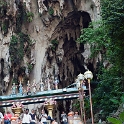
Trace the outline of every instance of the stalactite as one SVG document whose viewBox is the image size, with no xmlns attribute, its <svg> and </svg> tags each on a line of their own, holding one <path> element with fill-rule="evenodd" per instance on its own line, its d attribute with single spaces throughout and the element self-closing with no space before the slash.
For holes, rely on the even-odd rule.
<svg viewBox="0 0 124 124">
<path fill-rule="evenodd" d="M 76 28 L 75 32 L 76 34 L 77 39 L 80 35 L 80 29 L 78 28 Z"/>
<path fill-rule="evenodd" d="M 70 40 L 70 31 L 67 30 L 66 34 L 67 32 L 67 39 Z"/>
<path fill-rule="evenodd" d="M 73 29 L 71 32 L 71 38 L 72 36 L 75 41 L 76 39 L 75 34 L 75 30 Z"/>
<path fill-rule="evenodd" d="M 80 29 L 84 28 L 83 27 L 83 22 L 82 24 L 83 20 L 82 15 L 80 18 L 79 26 L 80 24 Z"/>
</svg>

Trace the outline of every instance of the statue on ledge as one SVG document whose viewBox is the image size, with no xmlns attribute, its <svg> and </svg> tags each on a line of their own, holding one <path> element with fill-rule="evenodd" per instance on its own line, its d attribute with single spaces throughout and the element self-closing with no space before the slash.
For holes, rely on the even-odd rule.
<svg viewBox="0 0 124 124">
<path fill-rule="evenodd" d="M 12 91 L 12 95 L 16 95 L 16 89 L 17 87 L 14 82 L 11 89 Z"/>
<path fill-rule="evenodd" d="M 51 90 L 50 83 L 50 81 L 49 76 L 45 81 L 45 82 L 47 85 L 47 90 Z"/>
<path fill-rule="evenodd" d="M 36 85 L 35 78 L 32 85 L 33 89 L 33 94 L 36 94 Z"/>
<path fill-rule="evenodd" d="M 27 88 L 27 95 L 30 95 L 31 93 L 31 86 L 28 79 Z"/>
<path fill-rule="evenodd" d="M 44 84 L 41 78 L 40 85 L 40 91 L 44 91 Z"/>
<path fill-rule="evenodd" d="M 23 87 L 21 82 L 20 80 L 19 89 L 19 94 L 23 95 Z"/>
<path fill-rule="evenodd" d="M 58 85 L 59 81 L 57 77 L 56 76 L 54 81 L 55 82 L 53 82 L 55 86 L 55 90 L 59 89 L 58 88 Z"/>
</svg>

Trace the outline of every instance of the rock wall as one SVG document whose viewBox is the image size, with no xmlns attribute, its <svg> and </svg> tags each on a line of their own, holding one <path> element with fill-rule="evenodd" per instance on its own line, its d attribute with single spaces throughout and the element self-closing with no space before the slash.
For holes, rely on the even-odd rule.
<svg viewBox="0 0 124 124">
<path fill-rule="evenodd" d="M 11 89 L 13 81 L 18 85 L 21 81 L 25 89 L 28 79 L 32 85 L 34 78 L 37 84 L 42 80 L 46 85 L 45 80 L 49 77 L 51 81 L 51 90 L 53 87 L 53 83 L 55 78 L 59 79 L 59 88 L 65 87 L 74 82 L 76 77 L 80 72 L 83 73 L 89 68 L 94 73 L 95 66 L 94 61 L 89 59 L 90 53 L 90 46 L 87 44 L 80 44 L 76 43 L 76 39 L 80 36 L 81 28 L 87 28 L 90 22 L 99 18 L 100 8 L 100 4 L 99 0 L 10 0 L 12 1 L 4 0 L 0 0 L 0 89 L 1 87 L 0 95 L 4 95 L 11 94 Z M 45 90 L 49 89 L 47 85 Z"/>
<path fill-rule="evenodd" d="M 8 87 L 10 90 L 12 79 L 15 77 L 12 75 L 16 75 L 17 82 L 24 80 L 21 74 L 17 75 L 14 73 L 18 73 L 19 67 L 15 69 L 12 62 L 12 58 L 10 55 L 10 46 L 11 38 L 13 35 L 17 36 L 21 32 L 28 35 L 32 41 L 32 45 L 30 54 L 28 58 L 23 56 L 21 64 L 26 68 L 25 72 L 24 72 L 27 76 L 25 81 L 35 79 L 37 84 L 41 79 L 41 78 L 52 77 L 58 76 L 61 83 L 60 88 L 74 82 L 74 79 L 79 72 L 84 72 L 87 67 L 88 61 L 84 64 L 86 56 L 82 55 L 88 50 L 86 45 L 80 45 L 75 42 L 79 36 L 81 28 L 86 28 L 91 20 L 96 20 L 99 14 L 100 8 L 99 6 L 100 4 L 98 0 L 93 1 L 91 0 L 67 0 L 69 1 L 61 0 L 37 0 L 39 1 L 33 0 L 34 1 L 28 0 L 16 0 L 8 1 L 0 0 L 1 6 L 0 5 L 1 13 L 1 20 L 0 18 L 1 23 L 0 40 L 0 55 L 1 63 L 0 70 L 1 74 L 0 77 L 1 87 L 5 86 L 5 88 L 1 90 L 1 94 L 8 94 L 11 92 L 4 92 Z M 31 70 L 30 74 L 26 72 L 27 68 L 26 62 L 34 66 L 32 70 Z M 58 43 L 56 45 L 54 42 L 55 39 Z M 93 68 L 91 67 L 91 68 L 93 72 Z"/>
</svg>

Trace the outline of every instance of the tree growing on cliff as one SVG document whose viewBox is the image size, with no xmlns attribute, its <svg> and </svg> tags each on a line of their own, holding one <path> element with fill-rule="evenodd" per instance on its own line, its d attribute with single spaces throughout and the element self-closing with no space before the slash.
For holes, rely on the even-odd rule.
<svg viewBox="0 0 124 124">
<path fill-rule="evenodd" d="M 99 67 L 97 75 L 97 79 L 99 82 L 98 87 L 94 90 L 93 99 L 94 102 L 93 107 L 102 110 L 102 118 L 105 119 L 107 115 L 117 109 L 121 101 L 121 97 L 124 90 L 124 53 L 124 48 L 123 50 L 124 43 L 123 39 L 124 33 L 124 5 L 124 1 L 122 0 L 117 0 L 119 1 L 113 0 L 102 0 L 101 3 L 101 15 L 102 19 L 98 22 L 92 22 L 89 26 L 88 28 L 82 30 L 81 36 L 79 37 L 77 41 L 81 43 L 85 43 L 88 42 L 91 46 L 92 57 L 99 54 L 99 52 L 102 56 L 102 61 L 100 62 L 102 66 Z M 107 61 L 109 65 L 106 69 L 102 63 L 106 61 Z"/>
</svg>

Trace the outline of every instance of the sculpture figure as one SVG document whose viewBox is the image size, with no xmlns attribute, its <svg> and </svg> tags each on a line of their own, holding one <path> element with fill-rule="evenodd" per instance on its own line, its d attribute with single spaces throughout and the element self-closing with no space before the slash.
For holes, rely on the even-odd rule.
<svg viewBox="0 0 124 124">
<path fill-rule="evenodd" d="M 12 95 L 15 95 L 16 93 L 16 89 L 17 87 L 14 82 L 11 89 L 12 91 Z"/>
<path fill-rule="evenodd" d="M 59 81 L 57 77 L 55 77 L 55 79 L 53 83 L 54 83 L 56 91 L 58 89 L 58 85 Z"/>
<path fill-rule="evenodd" d="M 35 78 L 32 85 L 33 89 L 33 92 L 35 95 L 36 91 L 36 85 Z"/>
<path fill-rule="evenodd" d="M 27 94 L 28 96 L 31 92 L 31 86 L 29 82 L 29 81 L 28 79 L 27 88 Z"/>
<path fill-rule="evenodd" d="M 48 77 L 45 82 L 47 83 L 47 86 L 48 90 L 51 90 L 50 85 L 50 79 Z"/>
<path fill-rule="evenodd" d="M 43 84 L 42 80 L 41 78 L 40 85 L 40 91 L 44 91 L 44 82 Z"/>
<path fill-rule="evenodd" d="M 20 80 L 19 89 L 19 94 L 21 94 L 22 96 L 23 92 L 23 87 L 21 83 L 21 82 Z"/>
</svg>

